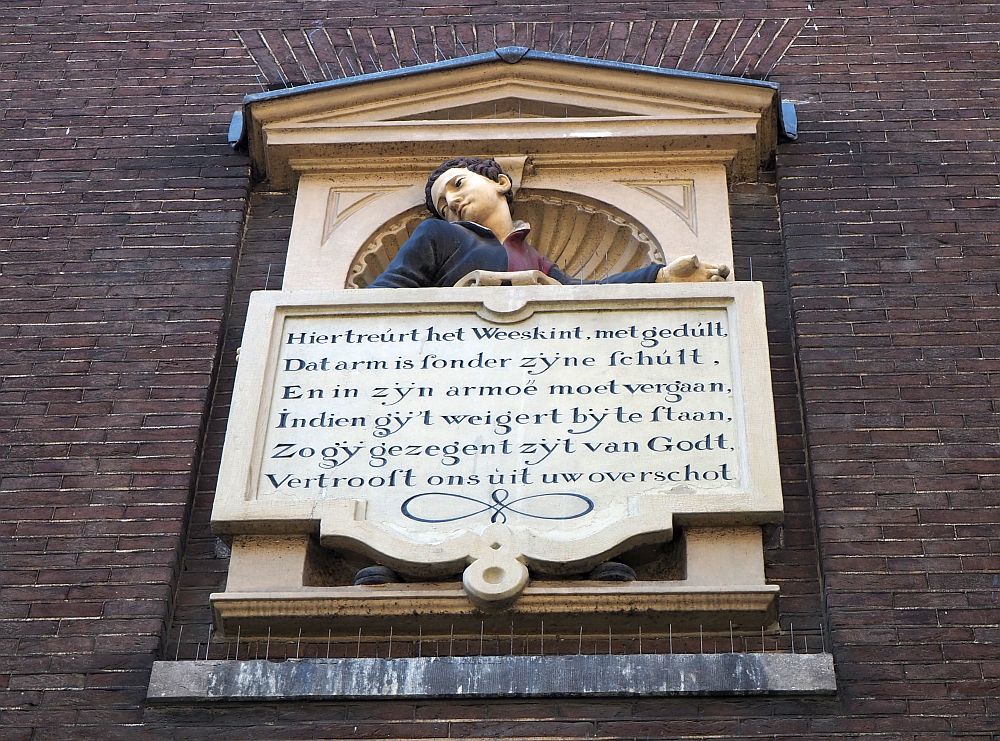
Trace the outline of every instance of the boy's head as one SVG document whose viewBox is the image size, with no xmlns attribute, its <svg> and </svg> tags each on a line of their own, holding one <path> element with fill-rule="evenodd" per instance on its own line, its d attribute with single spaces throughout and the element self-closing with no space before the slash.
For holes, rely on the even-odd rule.
<svg viewBox="0 0 1000 741">
<path fill-rule="evenodd" d="M 439 210 L 433 199 L 432 192 L 434 184 L 447 170 L 464 168 L 475 174 L 480 175 L 496 182 L 500 182 L 505 175 L 499 164 L 492 158 L 459 157 L 445 161 L 434 170 L 429 176 L 425 186 L 425 205 L 434 218 L 446 218 Z M 513 198 L 512 189 L 508 189 L 505 195 L 508 205 L 512 204 Z"/>
</svg>

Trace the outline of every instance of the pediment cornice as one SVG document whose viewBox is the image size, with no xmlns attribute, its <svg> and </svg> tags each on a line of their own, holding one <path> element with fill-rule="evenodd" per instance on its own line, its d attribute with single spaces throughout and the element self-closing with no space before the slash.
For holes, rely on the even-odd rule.
<svg viewBox="0 0 1000 741">
<path fill-rule="evenodd" d="M 355 168 L 364 162 L 388 159 L 412 161 L 420 166 L 460 152 L 469 154 L 615 158 L 648 157 L 720 161 L 738 179 L 753 179 L 760 162 L 768 160 L 776 144 L 779 109 L 777 86 L 772 83 L 556 55 L 514 48 L 432 64 L 249 96 L 245 102 L 242 134 L 258 176 L 280 189 L 292 186 L 299 174 L 299 162 L 312 171 L 325 160 L 332 167 Z"/>
</svg>

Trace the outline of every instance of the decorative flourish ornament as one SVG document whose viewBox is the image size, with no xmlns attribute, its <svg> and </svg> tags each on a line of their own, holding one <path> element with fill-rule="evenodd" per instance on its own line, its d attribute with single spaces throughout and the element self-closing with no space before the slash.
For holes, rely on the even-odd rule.
<svg viewBox="0 0 1000 741">
<path fill-rule="evenodd" d="M 509 513 L 532 519 L 555 520 L 571 520 L 586 516 L 595 509 L 593 500 L 581 494 L 572 492 L 554 492 L 530 495 L 510 500 L 509 490 L 500 488 L 493 491 L 489 500 L 485 501 L 466 495 L 447 492 L 426 492 L 414 495 L 405 500 L 401 507 L 402 514 L 408 518 L 419 522 L 432 523 L 455 522 L 490 512 L 490 523 L 507 524 Z M 446 513 L 438 511 L 421 511 L 421 503 L 430 505 L 431 510 L 436 503 L 441 509 L 450 510 Z M 477 508 L 471 511 L 463 511 L 470 503 Z M 550 509 L 554 506 L 559 513 L 553 515 Z"/>
</svg>

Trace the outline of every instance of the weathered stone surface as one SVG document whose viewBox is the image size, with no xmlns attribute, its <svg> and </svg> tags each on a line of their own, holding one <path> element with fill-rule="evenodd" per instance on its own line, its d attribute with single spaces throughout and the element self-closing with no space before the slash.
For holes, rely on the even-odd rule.
<svg viewBox="0 0 1000 741">
<path fill-rule="evenodd" d="M 220 660 L 155 662 L 147 696 L 154 701 L 392 698 L 589 696 L 753 695 L 784 694 L 829 694 L 837 691 L 831 654 L 733 654 L 699 654 L 443 657 L 388 659 L 306 659 L 281 662 Z"/>
</svg>

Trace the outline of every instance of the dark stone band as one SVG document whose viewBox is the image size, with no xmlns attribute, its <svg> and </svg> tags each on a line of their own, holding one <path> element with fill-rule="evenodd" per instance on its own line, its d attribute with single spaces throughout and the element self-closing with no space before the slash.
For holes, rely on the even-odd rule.
<svg viewBox="0 0 1000 741">
<path fill-rule="evenodd" d="M 837 690 L 831 654 L 732 653 L 728 654 L 677 654 L 439 657 L 388 659 L 301 659 L 278 662 L 251 660 L 158 661 L 154 664 L 148 691 L 150 701 L 346 699 L 465 697 L 625 696 L 832 694 Z"/>
</svg>

